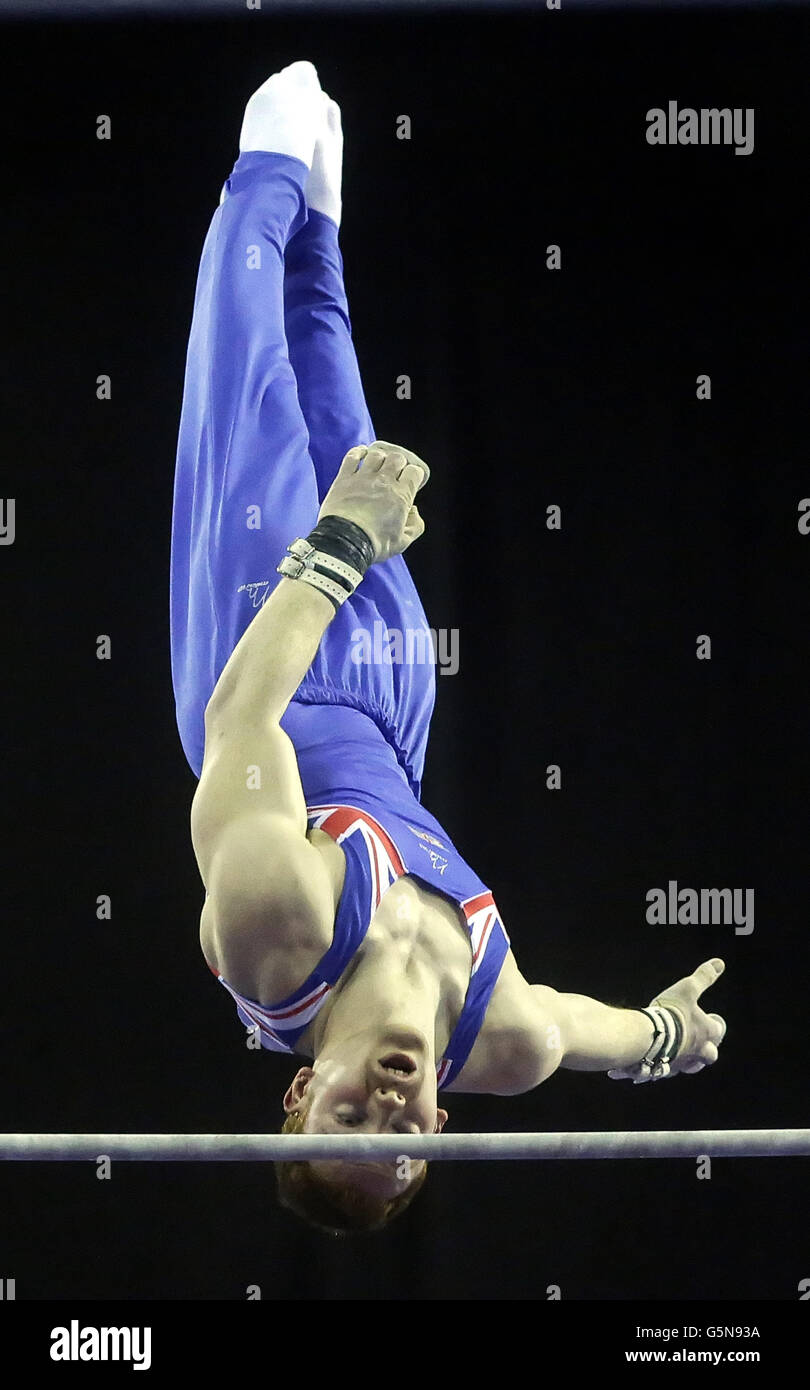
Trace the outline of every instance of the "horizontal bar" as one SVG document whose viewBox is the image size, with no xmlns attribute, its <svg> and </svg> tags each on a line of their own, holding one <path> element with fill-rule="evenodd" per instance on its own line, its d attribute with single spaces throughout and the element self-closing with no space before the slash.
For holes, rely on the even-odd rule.
<svg viewBox="0 0 810 1390">
<path fill-rule="evenodd" d="M 810 1156 L 810 1129 L 674 1131 L 473 1133 L 444 1135 L 206 1134 L 0 1134 L 0 1161 L 96 1161 L 102 1156 L 125 1161 L 196 1162 L 340 1159 L 356 1162 L 395 1160 L 403 1157 L 432 1160 L 509 1160 L 612 1159 L 724 1157 Z"/>
<path fill-rule="evenodd" d="M 0 15 L 33 18 L 60 18 L 81 17 L 112 18 L 136 15 L 142 17 L 165 14 L 181 14 L 185 17 L 217 15 L 240 18 L 240 0 L 0 0 Z M 537 5 L 537 0 L 273 0 L 273 13 L 303 14 L 310 18 L 312 9 L 325 11 L 344 9 L 373 15 L 384 10 L 421 11 L 441 11 L 460 7 L 508 12 L 525 10 Z M 774 0 L 565 0 L 565 8 L 608 8 L 619 9 L 672 8 L 765 6 Z M 800 4 L 803 0 L 782 0 L 782 4 Z M 241 14 L 246 12 L 245 2 L 241 0 Z"/>
<path fill-rule="evenodd" d="M 0 15 L 34 18 L 60 18 L 83 17 L 106 18 L 181 14 L 185 17 L 219 15 L 240 18 L 240 0 L 0 0 Z M 273 0 L 273 14 L 303 14 L 310 18 L 312 9 L 327 12 L 342 9 L 374 15 L 384 10 L 432 12 L 463 8 L 480 9 L 506 13 L 537 7 L 537 0 Z M 775 0 L 565 0 L 564 8 L 629 10 L 727 7 L 754 8 L 773 4 Z M 781 0 L 782 5 L 801 5 L 805 0 Z M 242 0 L 241 13 L 246 14 L 246 6 Z M 247 22 L 252 18 L 248 11 Z"/>
</svg>

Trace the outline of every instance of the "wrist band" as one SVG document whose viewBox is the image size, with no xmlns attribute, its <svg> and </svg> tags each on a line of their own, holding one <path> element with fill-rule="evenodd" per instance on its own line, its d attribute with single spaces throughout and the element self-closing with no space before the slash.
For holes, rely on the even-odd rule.
<svg viewBox="0 0 810 1390">
<path fill-rule="evenodd" d="M 287 553 L 276 570 L 285 577 L 301 580 L 320 590 L 331 600 L 336 611 L 356 589 L 374 558 L 374 547 L 366 533 L 353 522 L 334 516 L 323 517 L 306 538 L 298 538 L 287 547 Z"/>
<path fill-rule="evenodd" d="M 684 1031 L 679 1017 L 675 1011 L 665 1006 L 651 1004 L 648 1008 L 638 1009 L 653 1023 L 654 1033 L 653 1040 L 647 1052 L 638 1065 L 640 1071 L 634 1078 L 635 1084 L 663 1079 L 670 1075 L 670 1064 L 679 1054 L 683 1041 Z"/>
<path fill-rule="evenodd" d="M 357 524 L 343 517 L 328 515 L 320 519 L 308 538 L 318 548 L 345 560 L 364 574 L 374 561 L 374 546 L 366 532 Z"/>
</svg>

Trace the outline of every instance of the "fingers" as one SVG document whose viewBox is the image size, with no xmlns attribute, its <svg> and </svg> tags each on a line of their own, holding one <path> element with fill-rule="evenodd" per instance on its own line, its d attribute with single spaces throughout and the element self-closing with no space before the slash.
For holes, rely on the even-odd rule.
<svg viewBox="0 0 810 1390">
<path fill-rule="evenodd" d="M 400 554 L 425 532 L 425 524 L 416 507 L 412 505 L 398 539 L 391 554 Z"/>
<path fill-rule="evenodd" d="M 354 474 L 358 469 L 368 452 L 368 446 L 360 445 L 353 448 L 347 452 L 342 461 L 335 478 L 344 477 L 350 474 Z"/>
<path fill-rule="evenodd" d="M 365 473 L 377 472 L 381 471 L 386 461 L 387 453 L 386 448 L 375 442 L 367 447 L 365 455 L 363 459 L 363 469 Z"/>
<path fill-rule="evenodd" d="M 403 535 L 409 545 L 425 532 L 425 524 L 415 504 L 410 509 L 403 531 Z"/>
<path fill-rule="evenodd" d="M 384 441 L 378 441 L 383 448 L 393 450 L 402 455 L 409 466 L 416 466 L 422 471 L 422 475 L 419 480 L 417 490 L 426 484 L 430 476 L 430 469 L 426 462 L 419 457 L 416 453 L 400 446 L 389 444 Z"/>
<path fill-rule="evenodd" d="M 397 475 L 398 481 L 410 490 L 410 495 L 415 496 L 419 489 L 424 485 L 427 480 L 422 465 L 415 463 L 408 462 Z"/>
<path fill-rule="evenodd" d="M 385 441 L 374 441 L 368 450 L 363 466 L 371 471 L 379 471 L 401 480 L 403 479 L 413 486 L 414 495 L 429 480 L 430 470 L 427 464 L 411 450 Z M 412 468 L 418 471 L 412 473 Z"/>
<path fill-rule="evenodd" d="M 725 970 L 725 965 L 721 958 L 713 958 L 699 966 L 688 979 L 694 991 L 694 999 L 699 998 L 702 993 L 715 982 Z"/>
<path fill-rule="evenodd" d="M 708 1041 L 701 1047 L 699 1055 L 683 1065 L 680 1070 L 686 1073 L 694 1074 L 714 1064 L 718 1059 L 718 1047 L 713 1043 Z"/>
<path fill-rule="evenodd" d="M 693 1074 L 700 1071 L 716 1062 L 719 1056 L 719 1046 L 726 1034 L 726 1022 L 719 1014 L 704 1015 L 708 1025 L 707 1031 L 708 1035 L 696 1055 L 682 1065 L 678 1069 L 683 1072 Z"/>
</svg>

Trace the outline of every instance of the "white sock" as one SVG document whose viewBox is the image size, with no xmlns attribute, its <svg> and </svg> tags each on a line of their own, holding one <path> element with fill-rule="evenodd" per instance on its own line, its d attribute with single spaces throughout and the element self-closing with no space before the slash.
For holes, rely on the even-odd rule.
<svg viewBox="0 0 810 1390">
<path fill-rule="evenodd" d="M 322 112 L 310 172 L 305 187 L 305 200 L 309 207 L 328 216 L 339 226 L 342 208 L 341 189 L 343 138 L 340 107 L 322 91 Z"/>
<path fill-rule="evenodd" d="M 239 141 L 240 152 L 260 150 L 288 155 L 302 160 L 307 166 L 311 166 L 323 112 L 322 93 L 317 72 L 313 64 L 307 61 L 297 61 L 271 76 L 251 97 L 246 106 Z"/>
</svg>

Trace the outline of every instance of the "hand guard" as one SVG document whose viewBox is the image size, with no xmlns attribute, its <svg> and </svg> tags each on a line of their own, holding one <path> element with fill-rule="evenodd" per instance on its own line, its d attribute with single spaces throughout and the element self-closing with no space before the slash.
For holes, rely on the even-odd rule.
<svg viewBox="0 0 810 1390">
<path fill-rule="evenodd" d="M 679 1054 L 683 1043 L 684 1033 L 683 1026 L 677 1013 L 670 1008 L 653 1003 L 648 1008 L 639 1010 L 653 1022 L 654 1037 L 649 1049 L 640 1062 L 629 1067 L 610 1069 L 607 1074 L 612 1079 L 630 1079 L 636 1084 L 665 1079 L 672 1075 L 671 1064 Z"/>
</svg>

